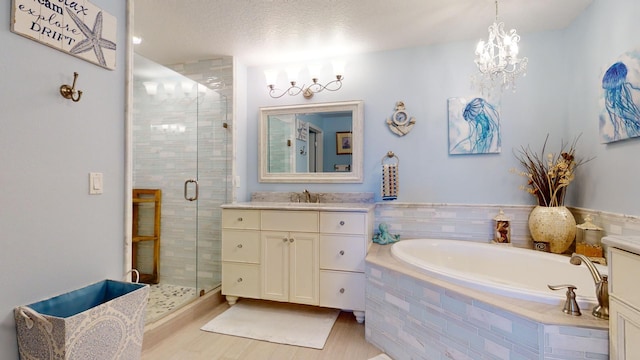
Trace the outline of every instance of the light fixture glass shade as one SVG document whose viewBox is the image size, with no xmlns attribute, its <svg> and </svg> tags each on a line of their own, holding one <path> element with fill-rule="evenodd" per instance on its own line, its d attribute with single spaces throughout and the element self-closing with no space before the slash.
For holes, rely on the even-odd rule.
<svg viewBox="0 0 640 360">
<path fill-rule="evenodd" d="M 266 81 L 267 85 L 275 85 L 277 80 L 278 73 L 277 70 L 271 69 L 269 69 L 264 71 Z"/>
<path fill-rule="evenodd" d="M 143 86 L 145 87 L 145 91 L 146 91 L 148 95 L 156 95 L 158 90 L 158 83 L 154 82 L 143 82 Z"/>
<path fill-rule="evenodd" d="M 299 74 L 299 68 L 294 66 L 286 68 L 286 71 L 289 82 L 294 83 L 298 80 Z"/>
<path fill-rule="evenodd" d="M 167 83 L 163 83 L 164 90 L 167 95 L 173 95 L 175 92 L 175 83 L 165 82 Z"/>
<path fill-rule="evenodd" d="M 334 60 L 332 63 L 333 67 L 334 75 L 339 76 L 344 76 L 345 66 L 345 61 L 341 60 Z"/>
<path fill-rule="evenodd" d="M 192 82 L 188 81 L 183 81 L 181 84 L 182 91 L 183 91 L 185 95 L 189 95 L 191 92 L 194 84 Z"/>
<path fill-rule="evenodd" d="M 322 69 L 322 64 L 320 63 L 311 63 L 313 64 L 309 64 L 308 67 L 309 75 L 311 79 L 319 79 Z"/>
</svg>

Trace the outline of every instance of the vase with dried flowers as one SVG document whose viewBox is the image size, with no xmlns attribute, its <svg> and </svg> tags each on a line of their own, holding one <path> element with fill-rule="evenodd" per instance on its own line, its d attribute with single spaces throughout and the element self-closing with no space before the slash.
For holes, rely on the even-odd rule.
<svg viewBox="0 0 640 360">
<path fill-rule="evenodd" d="M 559 153 L 546 153 L 546 148 L 549 135 L 546 136 L 540 155 L 533 151 L 529 146 L 520 148 L 515 155 L 525 171 L 511 170 L 515 173 L 527 179 L 527 184 L 520 187 L 536 198 L 538 206 L 533 209 L 529 216 L 528 224 L 531 235 L 535 243 L 549 244 L 545 246 L 543 244 L 542 249 L 556 253 L 562 253 L 570 247 L 576 235 L 576 224 L 575 219 L 569 210 L 564 205 L 565 196 L 568 187 L 575 177 L 575 170 L 581 165 L 592 159 L 576 159 L 575 153 L 578 135 L 568 148 L 566 143 L 562 142 Z"/>
</svg>

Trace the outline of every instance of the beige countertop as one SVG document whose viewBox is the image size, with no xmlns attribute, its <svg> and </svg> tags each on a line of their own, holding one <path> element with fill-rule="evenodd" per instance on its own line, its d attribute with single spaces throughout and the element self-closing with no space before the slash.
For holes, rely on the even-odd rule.
<svg viewBox="0 0 640 360">
<path fill-rule="evenodd" d="M 372 244 L 366 259 L 367 262 L 399 272 L 416 279 L 422 280 L 497 307 L 540 323 L 551 325 L 586 327 L 600 329 L 608 329 L 608 321 L 595 318 L 591 313 L 591 308 L 581 309 L 582 315 L 577 317 L 562 313 L 563 304 L 556 305 L 517 299 L 472 289 L 447 282 L 441 279 L 432 277 L 411 268 L 411 266 L 403 263 L 393 257 L 390 251 L 391 246 L 387 245 Z"/>
<path fill-rule="evenodd" d="M 608 246 L 635 253 L 640 255 L 640 236 L 629 236 L 613 235 L 602 238 L 602 242 Z"/>
<path fill-rule="evenodd" d="M 375 208 L 375 203 L 308 203 L 286 202 L 240 202 L 238 203 L 223 204 L 221 207 L 224 209 L 249 209 L 280 210 L 302 210 L 325 211 L 362 212 L 367 212 Z"/>
</svg>

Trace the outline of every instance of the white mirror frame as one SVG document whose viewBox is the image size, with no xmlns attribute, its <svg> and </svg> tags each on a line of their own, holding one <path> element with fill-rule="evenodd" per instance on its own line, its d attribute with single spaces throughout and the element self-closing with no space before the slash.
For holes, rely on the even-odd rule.
<svg viewBox="0 0 640 360">
<path fill-rule="evenodd" d="M 266 183 L 363 183 L 364 127 L 364 106 L 363 101 L 346 101 L 341 102 L 268 107 L 260 107 L 258 156 L 259 168 L 259 181 Z M 269 115 L 273 115 L 287 113 L 292 114 L 322 112 L 335 112 L 338 111 L 352 111 L 352 166 L 350 172 L 295 173 L 268 173 L 267 140 L 267 120 Z"/>
</svg>

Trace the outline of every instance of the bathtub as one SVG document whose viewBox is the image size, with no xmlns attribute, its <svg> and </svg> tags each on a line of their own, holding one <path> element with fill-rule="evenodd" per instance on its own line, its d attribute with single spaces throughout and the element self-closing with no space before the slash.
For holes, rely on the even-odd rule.
<svg viewBox="0 0 640 360">
<path fill-rule="evenodd" d="M 413 239 L 398 242 L 392 245 L 391 252 L 393 257 L 430 276 L 469 288 L 514 298 L 551 304 L 563 304 L 566 298 L 566 290 L 554 291 L 549 289 L 547 285 L 571 284 L 577 287 L 576 299 L 583 310 L 590 309 L 590 305 L 597 304 L 594 280 L 584 263 L 578 266 L 570 264 L 567 256 L 501 245 L 454 240 L 430 239 Z M 607 274 L 607 266 L 595 265 L 602 275 Z"/>
</svg>

